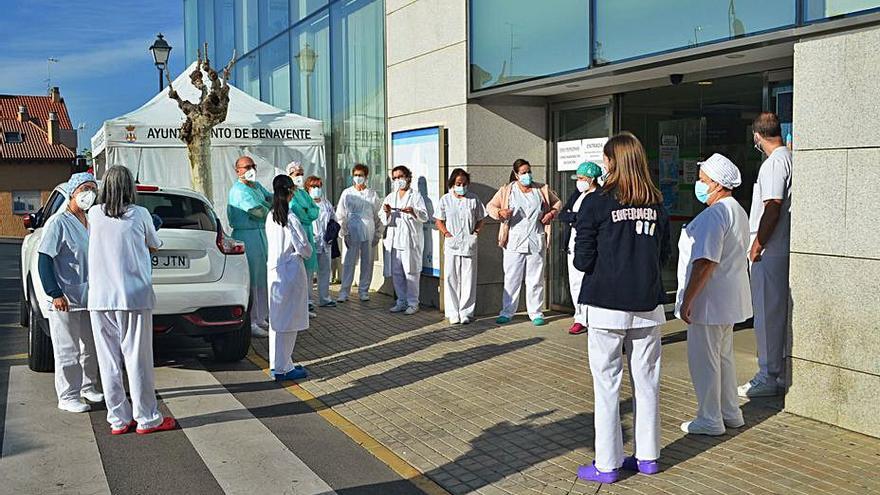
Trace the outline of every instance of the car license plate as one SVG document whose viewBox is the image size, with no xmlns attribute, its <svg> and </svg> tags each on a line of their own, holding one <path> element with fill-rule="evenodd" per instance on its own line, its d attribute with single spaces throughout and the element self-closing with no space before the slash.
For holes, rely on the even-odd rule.
<svg viewBox="0 0 880 495">
<path fill-rule="evenodd" d="M 157 269 L 188 269 L 190 266 L 190 261 L 188 255 L 172 254 L 163 254 L 153 254 L 151 257 L 152 268 Z"/>
</svg>

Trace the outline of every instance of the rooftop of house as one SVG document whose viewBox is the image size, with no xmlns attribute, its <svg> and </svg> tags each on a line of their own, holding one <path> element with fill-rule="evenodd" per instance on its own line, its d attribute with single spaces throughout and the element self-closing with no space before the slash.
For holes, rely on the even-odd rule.
<svg viewBox="0 0 880 495">
<path fill-rule="evenodd" d="M 57 87 L 53 87 L 47 96 L 19 95 L 8 95 L 0 94 L 0 160 L 19 159 L 74 159 L 76 152 L 76 132 L 72 127 L 66 105 Z"/>
</svg>

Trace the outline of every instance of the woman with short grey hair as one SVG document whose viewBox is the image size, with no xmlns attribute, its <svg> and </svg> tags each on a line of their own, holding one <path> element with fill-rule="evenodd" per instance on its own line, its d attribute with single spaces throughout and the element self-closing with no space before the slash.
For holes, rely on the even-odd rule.
<svg viewBox="0 0 880 495">
<path fill-rule="evenodd" d="M 135 428 L 138 434 L 175 429 L 176 421 L 170 417 L 164 418 L 158 409 L 154 386 L 152 335 L 152 311 L 156 302 L 152 286 L 150 253 L 162 246 L 149 211 L 135 204 L 136 188 L 131 172 L 123 166 L 113 166 L 105 173 L 100 193 L 99 204 L 89 210 L 88 219 L 90 237 L 88 259 L 91 268 L 88 292 L 88 302 L 107 410 L 107 419 L 111 426 L 111 435 L 125 434 Z M 132 402 L 127 400 L 123 382 L 123 365 L 127 374 Z"/>
</svg>

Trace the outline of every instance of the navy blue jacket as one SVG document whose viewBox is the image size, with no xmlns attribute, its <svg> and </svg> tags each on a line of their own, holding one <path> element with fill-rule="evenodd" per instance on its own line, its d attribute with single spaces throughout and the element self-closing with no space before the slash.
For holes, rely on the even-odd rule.
<svg viewBox="0 0 880 495">
<path fill-rule="evenodd" d="M 574 266 L 585 274 L 579 297 L 579 303 L 610 309 L 637 312 L 654 310 L 657 305 L 666 302 L 661 275 L 661 267 L 668 261 L 670 254 L 670 228 L 668 215 L 662 204 L 640 207 L 619 204 L 612 191 L 598 191 L 585 197 L 578 214 L 575 226 L 577 233 L 575 247 Z"/>
</svg>

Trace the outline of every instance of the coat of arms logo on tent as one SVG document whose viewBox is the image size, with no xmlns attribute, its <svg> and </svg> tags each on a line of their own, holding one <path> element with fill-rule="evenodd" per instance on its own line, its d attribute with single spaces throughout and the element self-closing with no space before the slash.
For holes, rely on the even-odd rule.
<svg viewBox="0 0 880 495">
<path fill-rule="evenodd" d="M 126 131 L 126 141 L 129 142 L 136 142 L 137 140 L 137 136 L 135 132 L 136 127 L 132 125 L 129 125 L 125 127 Z"/>
</svg>

